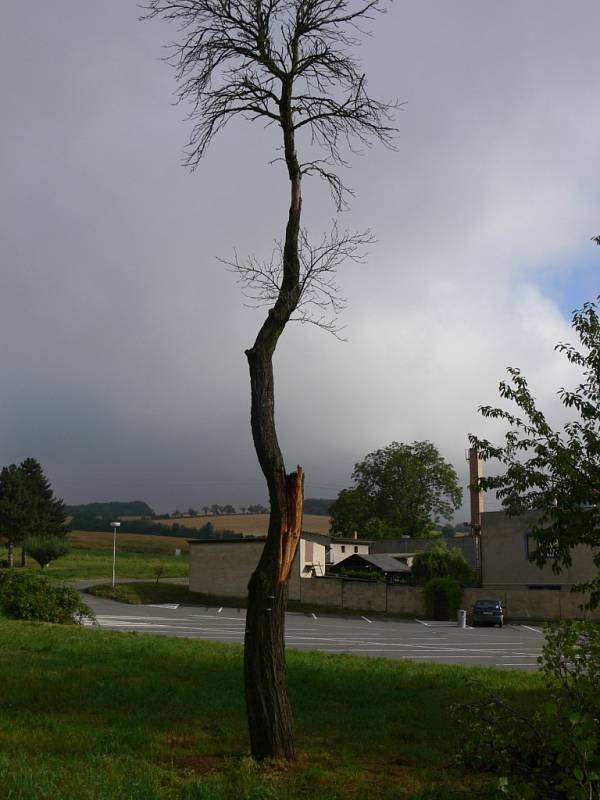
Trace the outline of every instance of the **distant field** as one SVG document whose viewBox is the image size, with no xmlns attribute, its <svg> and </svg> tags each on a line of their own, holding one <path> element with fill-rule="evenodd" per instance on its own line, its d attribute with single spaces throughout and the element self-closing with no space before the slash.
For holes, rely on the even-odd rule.
<svg viewBox="0 0 600 800">
<path fill-rule="evenodd" d="M 143 534 L 123 533 L 117 533 L 117 541 L 119 549 L 131 552 L 137 552 L 174 555 L 175 549 L 181 549 L 183 553 L 188 551 L 189 547 L 186 538 Z M 73 531 L 68 537 L 76 549 L 80 548 L 106 550 L 112 550 L 113 542 L 113 534 L 108 532 Z"/>
<path fill-rule="evenodd" d="M 269 514 L 232 514 L 230 515 L 200 515 L 196 517 L 180 517 L 172 519 L 157 519 L 156 522 L 167 525 L 179 524 L 192 528 L 199 528 L 210 522 L 216 530 L 226 529 L 249 535 L 266 535 L 267 531 Z M 326 516 L 306 514 L 304 518 L 303 530 L 328 535 L 330 518 Z"/>
</svg>

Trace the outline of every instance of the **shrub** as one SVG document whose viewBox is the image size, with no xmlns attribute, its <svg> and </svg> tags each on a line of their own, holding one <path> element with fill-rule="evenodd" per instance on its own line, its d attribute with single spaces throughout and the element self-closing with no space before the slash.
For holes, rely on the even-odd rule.
<svg viewBox="0 0 600 800">
<path fill-rule="evenodd" d="M 480 688 L 481 696 L 475 703 L 456 707 L 455 716 L 463 731 L 463 740 L 459 749 L 463 763 L 468 767 L 496 773 L 499 777 L 499 788 L 503 796 L 512 800 L 598 800 L 600 796 L 600 634 L 600 626 L 581 622 L 564 622 L 546 629 L 546 641 L 540 661 L 549 697 L 529 716 L 518 712 L 502 699 Z"/>
<path fill-rule="evenodd" d="M 69 544 L 64 538 L 45 536 L 28 537 L 23 544 L 24 550 L 43 568 L 53 561 L 68 554 L 70 550 Z"/>
<path fill-rule="evenodd" d="M 445 542 L 439 542 L 428 550 L 415 554 L 411 569 L 411 579 L 418 584 L 425 584 L 434 577 L 454 577 L 462 586 L 473 581 L 473 572 L 458 547 L 448 548 Z"/>
<path fill-rule="evenodd" d="M 378 582 L 385 582 L 385 575 L 374 570 L 360 569 L 341 569 L 338 574 L 343 578 L 355 579 L 359 579 Z"/>
<path fill-rule="evenodd" d="M 426 612 L 436 620 L 447 620 L 456 617 L 462 599 L 463 589 L 456 579 L 451 577 L 432 578 L 426 585 L 424 589 L 424 597 Z"/>
<path fill-rule="evenodd" d="M 62 586 L 52 586 L 44 575 L 25 572 L 7 572 L 0 573 L 0 607 L 10 616 L 19 619 L 60 623 L 82 623 L 85 618 L 94 619 L 94 614 L 82 600 L 77 591 L 70 587 Z"/>
</svg>

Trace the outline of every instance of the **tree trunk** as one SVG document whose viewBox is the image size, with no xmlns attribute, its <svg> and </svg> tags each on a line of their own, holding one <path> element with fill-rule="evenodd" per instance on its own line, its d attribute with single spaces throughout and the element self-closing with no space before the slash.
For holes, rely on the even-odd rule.
<svg viewBox="0 0 600 800">
<path fill-rule="evenodd" d="M 7 557 L 9 569 L 14 567 L 14 546 L 12 541 L 8 539 L 7 548 Z"/>
<path fill-rule="evenodd" d="M 287 675 L 285 656 L 285 617 L 288 595 L 288 580 L 301 534 L 303 501 L 303 471 L 299 466 L 297 471 L 289 475 L 282 474 L 279 483 L 285 512 L 282 520 L 272 513 L 267 541 L 257 568 L 250 579 L 245 639 L 245 691 L 252 753 L 256 759 L 275 758 L 294 760 L 296 756 L 293 718 L 288 696 Z"/>
<path fill-rule="evenodd" d="M 280 108 L 284 138 L 285 158 L 290 179 L 291 197 L 283 251 L 283 275 L 278 297 L 259 331 L 253 347 L 246 351 L 249 366 L 251 387 L 251 426 L 254 444 L 259 462 L 267 483 L 271 508 L 267 540 L 258 565 L 250 580 L 246 621 L 244 668 L 247 711 L 252 754 L 259 760 L 267 758 L 295 759 L 295 743 L 292 712 L 288 697 L 285 655 L 285 617 L 288 593 L 287 583 L 302 531 L 304 473 L 300 466 L 295 473 L 287 475 L 275 428 L 273 356 L 279 338 L 299 302 L 301 294 L 300 275 L 299 241 L 301 209 L 301 172 L 296 155 L 291 105 L 292 87 L 291 80 L 283 85 Z"/>
<path fill-rule="evenodd" d="M 22 547 L 21 552 L 21 567 L 24 568 L 27 566 L 27 552 L 24 547 Z"/>
<path fill-rule="evenodd" d="M 274 392 L 272 362 L 273 347 L 265 347 L 260 333 L 254 347 L 247 351 L 251 382 L 251 426 L 258 459 L 267 480 L 271 507 L 267 540 L 257 567 L 250 580 L 246 621 L 244 661 L 245 691 L 252 756 L 260 760 L 267 758 L 295 759 L 295 745 L 293 719 L 287 691 L 287 673 L 285 657 L 285 617 L 288 593 L 287 583 L 302 531 L 304 473 L 300 467 L 292 474 L 286 476 L 283 460 L 276 436 L 274 417 Z"/>
</svg>

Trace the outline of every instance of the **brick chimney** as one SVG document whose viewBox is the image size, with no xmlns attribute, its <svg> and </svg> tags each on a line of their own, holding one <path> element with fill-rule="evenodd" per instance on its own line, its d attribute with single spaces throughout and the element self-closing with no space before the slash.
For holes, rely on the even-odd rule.
<svg viewBox="0 0 600 800">
<path fill-rule="evenodd" d="M 483 474 L 482 462 L 475 447 L 468 450 L 469 473 L 470 509 L 470 522 L 473 530 L 480 530 L 481 526 L 481 515 L 483 511 L 484 493 L 476 490 L 472 487 Z"/>
<path fill-rule="evenodd" d="M 482 462 L 476 449 L 471 447 L 468 451 L 469 473 L 470 511 L 471 517 L 470 521 L 472 533 L 474 541 L 475 559 L 475 569 L 479 585 L 482 585 L 483 574 L 482 559 L 481 536 L 481 516 L 483 511 L 484 497 L 484 492 L 472 488 L 479 478 L 483 476 L 483 471 Z"/>
</svg>

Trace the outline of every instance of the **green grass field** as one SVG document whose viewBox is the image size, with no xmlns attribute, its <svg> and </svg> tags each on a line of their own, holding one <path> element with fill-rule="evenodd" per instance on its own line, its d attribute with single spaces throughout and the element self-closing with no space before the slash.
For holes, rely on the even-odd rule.
<svg viewBox="0 0 600 800">
<path fill-rule="evenodd" d="M 112 552 L 107 550 L 77 548 L 73 548 L 70 554 L 50 564 L 44 571 L 48 577 L 58 580 L 97 579 L 110 579 L 112 572 Z M 153 579 L 154 569 L 158 564 L 164 567 L 163 577 L 183 577 L 189 575 L 189 564 L 187 555 L 183 554 L 179 557 L 157 553 L 142 553 L 119 550 L 117 553 L 116 572 L 118 578 L 144 578 Z M 31 567 L 36 567 L 33 561 Z"/>
<path fill-rule="evenodd" d="M 0 620 L 0 675 L 0 796 L 5 800 L 332 800 L 449 800 L 491 798 L 492 778 L 458 771 L 452 766 L 458 734 L 450 719 L 449 705 L 469 697 L 468 679 L 476 676 L 524 707 L 538 699 L 542 690 L 539 675 L 299 652 L 289 652 L 290 691 L 295 714 L 300 758 L 296 766 L 258 766 L 249 758 L 242 683 L 242 650 L 237 646 L 71 627 Z"/>
<path fill-rule="evenodd" d="M 186 540 L 175 538 L 136 534 L 118 535 L 116 571 L 118 579 L 155 579 L 155 568 L 159 565 L 163 567 L 162 578 L 175 577 L 187 577 L 189 573 L 189 559 Z M 109 580 L 112 575 L 112 534 L 106 533 L 80 532 L 76 531 L 69 535 L 72 548 L 68 555 L 51 563 L 44 571 L 47 576 L 58 581 L 72 581 L 90 579 Z M 29 567 L 34 570 L 38 568 L 34 560 L 29 558 Z M 178 556 L 173 555 L 176 548 L 182 549 L 182 554 Z M 16 560 L 17 564 L 21 555 L 18 551 Z"/>
</svg>

